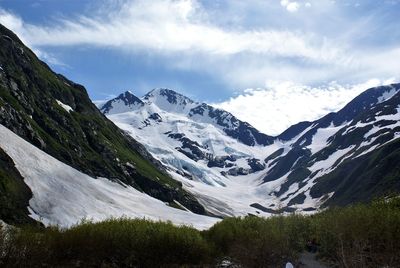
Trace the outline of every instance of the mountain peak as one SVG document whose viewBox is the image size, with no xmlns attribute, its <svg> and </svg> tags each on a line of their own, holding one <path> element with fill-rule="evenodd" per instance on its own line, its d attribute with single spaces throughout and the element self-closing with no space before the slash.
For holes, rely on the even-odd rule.
<svg viewBox="0 0 400 268">
<path fill-rule="evenodd" d="M 115 98 L 106 102 L 100 109 L 104 114 L 111 114 L 125 112 L 129 111 L 134 110 L 144 105 L 144 103 L 130 91 L 129 90 L 122 93 Z"/>
<path fill-rule="evenodd" d="M 137 101 L 138 98 L 131 92 L 133 91 L 128 90 L 124 92 L 119 95 L 118 96 L 117 98 L 122 100 L 126 100 L 127 102 L 131 102 L 133 99 L 133 101 Z"/>
<path fill-rule="evenodd" d="M 133 91 L 128 90 L 126 91 L 125 92 L 120 94 L 120 96 L 123 95 L 135 95 L 131 92 Z"/>
<path fill-rule="evenodd" d="M 157 88 L 152 90 L 143 97 L 143 100 L 148 103 L 153 103 L 163 110 L 169 111 L 173 111 L 184 110 L 189 107 L 192 108 L 193 104 L 197 104 L 196 102 L 189 98 L 173 90 L 165 88 Z"/>
<path fill-rule="evenodd" d="M 153 102 L 154 99 L 159 96 L 167 99 L 168 102 L 172 104 L 184 104 L 195 103 L 193 100 L 173 90 L 165 88 L 157 88 L 152 90 L 144 96 L 144 99 Z"/>
</svg>

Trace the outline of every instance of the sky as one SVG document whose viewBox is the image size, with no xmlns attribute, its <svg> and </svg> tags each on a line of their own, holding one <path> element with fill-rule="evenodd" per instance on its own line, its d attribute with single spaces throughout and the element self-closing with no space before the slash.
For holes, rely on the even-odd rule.
<svg viewBox="0 0 400 268">
<path fill-rule="evenodd" d="M 400 81 L 400 0 L 246 0 L 61 0 L 0 0 L 0 23 L 12 30 L 43 60 L 49 64 L 53 70 L 86 87 L 92 100 L 102 100 L 111 98 L 128 89 L 140 97 L 154 88 L 170 88 L 199 101 L 207 102 L 231 112 L 240 119 L 247 121 L 266 134 L 277 135 L 291 125 L 303 120 L 314 120 L 332 111 L 337 111 L 366 88 Z"/>
</svg>

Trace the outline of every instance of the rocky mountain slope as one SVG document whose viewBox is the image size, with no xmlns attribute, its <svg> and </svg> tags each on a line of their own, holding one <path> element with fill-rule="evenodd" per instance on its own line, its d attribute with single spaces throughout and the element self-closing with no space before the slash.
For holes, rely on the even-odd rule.
<svg viewBox="0 0 400 268">
<path fill-rule="evenodd" d="M 229 113 L 203 103 L 199 103 L 169 89 L 155 89 L 141 98 L 136 97 L 130 92 L 126 92 L 102 106 L 100 110 L 119 126 L 147 147 L 150 153 L 164 164 L 172 176 L 183 183 L 185 188 L 194 194 L 207 210 L 215 214 L 222 215 L 270 214 L 282 211 L 312 211 L 327 205 L 344 205 L 357 201 L 366 201 L 374 197 L 400 191 L 399 166 L 395 162 L 399 160 L 400 108 L 400 84 L 393 84 L 388 86 L 369 89 L 356 98 L 338 112 L 329 114 L 322 118 L 313 122 L 302 122 L 289 128 L 277 137 L 273 137 L 260 133 L 247 123 L 242 122 Z"/>
<path fill-rule="evenodd" d="M 270 181 L 281 180 L 282 184 L 274 191 L 273 196 L 285 196 L 285 205 L 301 205 L 307 200 L 321 198 L 325 205 L 345 205 L 357 201 L 366 201 L 376 196 L 388 194 L 392 191 L 399 192 L 399 179 L 400 175 L 399 168 L 394 159 L 398 159 L 400 126 L 400 84 L 394 84 L 388 86 L 373 88 L 366 91 L 357 97 L 337 113 L 331 113 L 320 119 L 313 122 L 305 122 L 295 128 L 290 128 L 278 137 L 291 143 L 291 150 L 285 154 L 277 155 L 274 159 L 270 159 L 268 165 L 272 166 L 269 173 L 262 179 L 266 182 Z"/>
<path fill-rule="evenodd" d="M 0 124 L 6 127 L 24 139 L 60 161 L 94 178 L 102 177 L 134 187 L 152 196 L 177 207 L 183 206 L 197 213 L 205 213 L 204 209 L 191 194 L 184 191 L 181 183 L 171 178 L 165 171 L 162 165 L 149 154 L 144 147 L 117 127 L 102 114 L 90 100 L 84 87 L 73 82 L 58 74 L 51 71 L 48 66 L 37 58 L 11 31 L 0 25 Z M 23 183 L 20 176 L 4 153 L 0 150 L 2 162 L 7 164 L 0 167 L 0 192 L 8 192 L 10 196 L 1 195 L 0 204 L 1 218 L 12 221 L 9 215 L 9 202 L 26 208 L 31 196 L 30 192 Z M 17 202 L 11 201 L 16 199 L 20 200 Z M 21 213 L 25 210 L 21 208 Z"/>
</svg>

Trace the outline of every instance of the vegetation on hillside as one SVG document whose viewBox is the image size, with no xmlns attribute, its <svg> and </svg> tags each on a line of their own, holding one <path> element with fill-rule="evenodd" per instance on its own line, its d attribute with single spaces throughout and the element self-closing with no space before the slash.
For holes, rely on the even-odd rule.
<svg viewBox="0 0 400 268">
<path fill-rule="evenodd" d="M 213 267 L 226 257 L 244 267 L 281 267 L 288 261 L 296 262 L 297 257 L 305 248 L 306 242 L 313 238 L 319 243 L 318 256 L 334 267 L 400 267 L 400 198 L 394 198 L 389 201 L 385 200 L 375 201 L 367 205 L 363 204 L 350 206 L 345 208 L 334 208 L 309 216 L 298 215 L 276 216 L 267 219 L 250 216 L 242 218 L 228 218 L 218 223 L 208 230 L 202 232 L 187 226 L 178 227 L 166 222 L 154 222 L 142 219 L 111 219 L 98 223 L 86 221 L 69 229 L 30 227 L 13 228 L 7 231 L 0 231 L 0 266 L 23 267 L 39 266 L 60 267 L 161 267 L 180 267 L 184 266 Z"/>
<path fill-rule="evenodd" d="M 34 224 L 37 222 L 28 216 L 29 213 L 27 207 L 29 205 L 29 201 L 32 197 L 32 193 L 28 186 L 24 182 L 23 178 L 15 167 L 11 158 L 0 148 L 0 219 L 6 222 L 11 222 L 15 224 Z"/>
</svg>

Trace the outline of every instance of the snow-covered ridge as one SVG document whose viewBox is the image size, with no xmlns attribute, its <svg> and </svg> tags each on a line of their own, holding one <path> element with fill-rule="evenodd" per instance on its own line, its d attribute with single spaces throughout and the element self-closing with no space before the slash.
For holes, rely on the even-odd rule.
<svg viewBox="0 0 400 268">
<path fill-rule="evenodd" d="M 151 91 L 141 98 L 143 102 L 149 104 L 153 104 L 162 110 L 177 113 L 187 113 L 193 108 L 200 104 L 185 96 L 174 91 L 169 89 L 158 88 Z"/>
<path fill-rule="evenodd" d="M 169 89 L 154 89 L 139 99 L 130 92 L 125 92 L 116 98 L 109 101 L 99 109 L 106 115 L 117 114 L 138 110 L 142 111 L 147 110 L 159 110 L 191 118 L 194 122 L 210 124 L 224 131 L 229 136 L 247 145 L 267 145 L 273 142 L 272 137 L 261 133 L 249 124 L 241 121 L 228 112 L 213 107 L 204 103 L 195 102 L 189 98 Z M 135 105 L 131 105 L 132 101 L 127 101 L 128 96 L 132 100 Z"/>
<path fill-rule="evenodd" d="M 28 204 L 31 217 L 48 225 L 72 226 L 84 218 L 99 221 L 111 217 L 119 217 L 146 218 L 154 220 L 169 220 L 176 224 L 192 225 L 199 229 L 207 229 L 219 219 L 199 215 L 189 212 L 172 208 L 162 202 L 136 190 L 132 187 L 116 183 L 104 178 L 95 179 L 84 174 L 52 157 L 24 140 L 0 124 L 0 147 L 11 157 L 25 182 L 32 191 L 33 197 Z"/>
<path fill-rule="evenodd" d="M 375 144 L 381 135 L 387 135 L 391 130 L 400 132 L 396 130 L 400 121 L 400 114 L 397 110 L 390 115 L 387 111 L 382 114 L 385 107 L 397 100 L 400 85 L 393 85 L 368 90 L 338 112 L 330 114 L 314 122 L 304 122 L 285 134 L 285 138 L 275 137 L 268 144 L 246 143 L 242 136 L 239 140 L 236 135 L 239 131 L 230 136 L 229 129 L 241 130 L 247 133 L 250 140 L 256 140 L 255 132 L 251 132 L 251 126 L 239 121 L 232 115 L 222 110 L 215 109 L 205 103 L 201 104 L 171 90 L 161 89 L 151 91 L 141 100 L 146 104 L 136 110 L 117 114 L 107 115 L 111 120 L 137 140 L 146 146 L 150 153 L 164 164 L 174 178 L 181 181 L 186 189 L 194 194 L 197 198 L 210 212 L 221 215 L 245 215 L 249 213 L 268 216 L 280 207 L 289 211 L 313 211 L 334 195 L 333 190 L 317 196 L 312 194 L 314 186 L 318 184 L 318 179 L 332 172 L 345 161 L 379 148 L 380 144 Z M 377 116 L 369 118 L 367 123 L 354 123 L 353 119 L 368 113 L 369 109 L 377 109 Z M 349 142 L 346 134 L 361 127 L 369 128 L 353 142 Z M 386 143 L 399 137 L 395 135 L 391 138 L 385 138 Z"/>
<path fill-rule="evenodd" d="M 103 113 L 108 114 L 113 114 L 126 112 L 130 111 L 135 110 L 144 105 L 142 101 L 134 95 L 133 95 L 131 91 L 127 91 L 123 93 L 122 93 L 117 97 L 113 99 L 101 104 L 101 109 Z"/>
</svg>

